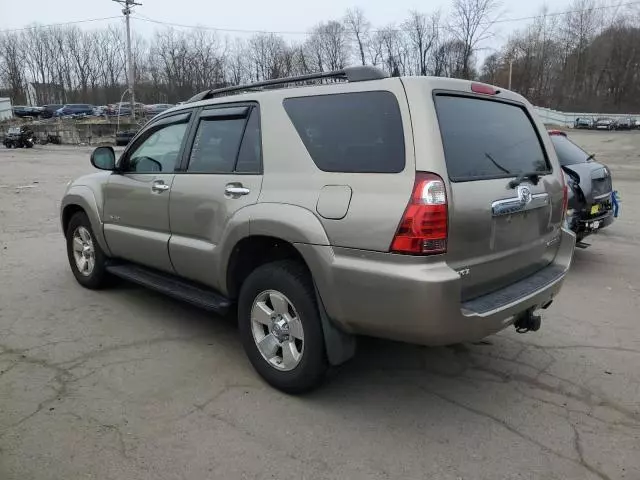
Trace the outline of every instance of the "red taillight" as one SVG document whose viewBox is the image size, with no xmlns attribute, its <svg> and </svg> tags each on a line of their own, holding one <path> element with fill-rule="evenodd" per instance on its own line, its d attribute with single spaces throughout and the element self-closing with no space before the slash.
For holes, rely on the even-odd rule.
<svg viewBox="0 0 640 480">
<path fill-rule="evenodd" d="M 391 246 L 391 251 L 395 253 L 422 255 L 427 255 L 445 253 L 447 248 L 448 217 L 446 191 L 443 180 L 437 175 L 431 173 L 417 172 L 413 191 L 411 197 Z"/>
<path fill-rule="evenodd" d="M 499 93 L 499 90 L 498 90 L 493 87 L 489 85 L 477 83 L 472 83 L 471 86 L 471 90 L 472 92 L 480 94 L 495 95 Z"/>
</svg>

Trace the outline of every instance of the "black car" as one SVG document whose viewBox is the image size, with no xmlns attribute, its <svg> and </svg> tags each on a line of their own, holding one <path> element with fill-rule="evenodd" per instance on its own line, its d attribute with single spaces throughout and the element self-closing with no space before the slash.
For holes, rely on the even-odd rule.
<svg viewBox="0 0 640 480">
<path fill-rule="evenodd" d="M 116 146 L 126 146 L 133 138 L 137 134 L 137 130 L 125 130 L 123 131 L 118 131 L 115 138 L 116 142 Z"/>
<path fill-rule="evenodd" d="M 593 120 L 591 118 L 583 117 L 578 117 L 580 118 L 576 118 L 574 125 L 575 130 L 576 129 L 589 129 L 593 128 L 594 124 Z"/>
<path fill-rule="evenodd" d="M 7 148 L 32 148 L 35 144 L 35 138 L 34 133 L 28 126 L 22 126 L 18 127 L 10 127 L 3 141 L 4 146 Z"/>
<path fill-rule="evenodd" d="M 607 166 L 595 161 L 594 156 L 589 154 L 570 140 L 565 132 L 553 130 L 549 132 L 553 144 L 562 168 L 565 174 L 565 180 L 569 187 L 569 199 L 566 219 L 570 228 L 576 233 L 578 241 L 582 241 L 586 236 L 610 225 L 614 221 L 616 197 L 613 190 L 611 174 Z"/>
<path fill-rule="evenodd" d="M 64 105 L 60 104 L 48 104 L 50 105 L 45 105 L 41 108 L 43 108 L 42 113 L 42 118 L 51 118 L 55 116 L 56 112 L 60 109 L 64 107 Z"/>
<path fill-rule="evenodd" d="M 14 116 L 22 118 L 27 117 L 37 117 L 41 115 L 42 111 L 40 107 L 22 106 L 15 106 L 12 108 Z"/>
<path fill-rule="evenodd" d="M 606 117 L 602 117 L 595 120 L 595 129 L 600 130 L 615 130 L 617 127 L 617 123 L 614 119 Z"/>
</svg>

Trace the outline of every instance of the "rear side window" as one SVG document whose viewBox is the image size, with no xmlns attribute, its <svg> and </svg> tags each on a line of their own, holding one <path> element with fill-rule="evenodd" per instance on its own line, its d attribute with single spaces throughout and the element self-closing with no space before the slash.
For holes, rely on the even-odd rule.
<svg viewBox="0 0 640 480">
<path fill-rule="evenodd" d="M 466 181 L 516 176 L 525 173 L 550 173 L 550 167 L 534 126 L 523 107 L 501 102 L 457 96 L 436 95 L 435 102 L 449 176 L 452 181 Z"/>
<path fill-rule="evenodd" d="M 237 159 L 235 171 L 241 173 L 260 173 L 261 169 L 261 144 L 260 125 L 259 112 L 255 107 L 251 113 L 246 126 L 243 139 Z"/>
<path fill-rule="evenodd" d="M 205 173 L 229 173 L 233 172 L 246 120 L 242 118 L 232 119 L 214 119 L 202 119 L 199 124 L 191 152 L 188 168 L 188 172 Z"/>
<path fill-rule="evenodd" d="M 396 173 L 402 171 L 405 165 L 405 148 L 401 114 L 395 96 L 389 92 L 376 91 L 306 97 L 290 98 L 284 100 L 284 107 L 298 133 L 318 169 L 329 172 L 384 173 Z"/>
<path fill-rule="evenodd" d="M 565 166 L 588 162 L 590 156 L 578 146 L 564 136 L 560 135 L 551 135 L 552 142 L 561 165 Z"/>
<path fill-rule="evenodd" d="M 239 173 L 250 174 L 261 174 L 261 163 L 262 155 L 259 111 L 256 107 L 250 109 L 248 118 L 244 116 L 234 117 L 234 108 L 210 109 L 209 114 L 203 113 L 198 125 L 190 155 L 187 171 L 194 173 L 219 174 Z M 244 110 L 246 115 L 247 107 L 239 107 L 235 110 Z"/>
</svg>

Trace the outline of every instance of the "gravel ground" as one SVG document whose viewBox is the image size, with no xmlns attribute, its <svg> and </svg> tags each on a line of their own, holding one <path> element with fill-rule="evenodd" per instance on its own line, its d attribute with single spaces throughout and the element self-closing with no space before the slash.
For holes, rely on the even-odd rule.
<svg viewBox="0 0 640 480">
<path fill-rule="evenodd" d="M 623 196 L 622 216 L 612 227 L 591 238 L 592 247 L 577 252 L 565 289 L 546 314 L 540 332 L 520 335 L 511 329 L 479 343 L 429 349 L 370 339 L 361 341 L 357 357 L 335 373 L 323 389 L 304 397 L 288 397 L 268 387 L 255 375 L 244 355 L 232 319 L 218 318 L 126 283 L 108 291 L 94 292 L 81 289 L 70 274 L 58 222 L 58 204 L 67 181 L 90 170 L 88 148 L 50 146 L 0 152 L 0 480 L 276 478 L 281 479 L 378 479 L 393 478 L 458 479 L 640 479 L 640 255 L 640 133 L 582 132 L 570 135 L 612 167 L 615 185 Z"/>
</svg>

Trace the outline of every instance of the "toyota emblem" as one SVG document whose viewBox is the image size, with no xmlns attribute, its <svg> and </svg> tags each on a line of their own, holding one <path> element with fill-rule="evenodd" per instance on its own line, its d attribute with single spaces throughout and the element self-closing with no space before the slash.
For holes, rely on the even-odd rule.
<svg viewBox="0 0 640 480">
<path fill-rule="evenodd" d="M 519 186 L 517 191 L 519 200 L 520 200 L 521 204 L 525 205 L 529 204 L 532 200 L 532 194 L 530 189 L 526 186 Z"/>
</svg>

